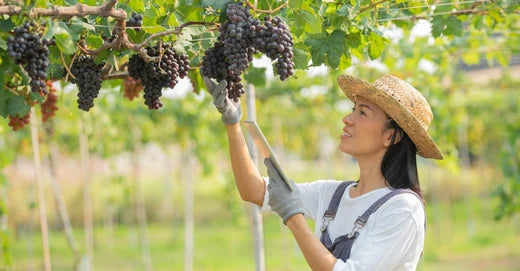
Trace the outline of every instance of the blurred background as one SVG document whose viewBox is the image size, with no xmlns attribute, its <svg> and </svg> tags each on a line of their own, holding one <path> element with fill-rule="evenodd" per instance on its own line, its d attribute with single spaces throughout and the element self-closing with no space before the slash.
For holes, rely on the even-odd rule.
<svg viewBox="0 0 520 271">
<path fill-rule="evenodd" d="M 57 82 L 59 109 L 54 118 L 42 124 L 39 110 L 34 113 L 31 125 L 15 133 L 8 126 L 8 120 L 0 119 L 0 163 L 1 261 L 11 263 L 11 270 L 42 270 L 43 260 L 40 205 L 44 204 L 49 231 L 48 238 L 53 270 L 255 270 L 253 225 L 250 205 L 242 202 L 236 190 L 230 164 L 225 127 L 205 90 L 194 90 L 188 80 L 173 89 L 165 90 L 162 109 L 153 113 L 146 108 L 140 98 L 130 101 L 124 97 L 123 80 L 113 80 L 104 84 L 95 107 L 87 114 L 76 109 L 76 86 Z M 352 105 L 337 86 L 336 79 L 339 74 L 348 73 L 372 82 L 386 72 L 405 79 L 423 93 L 432 106 L 434 117 L 430 132 L 447 158 L 441 161 L 418 159 L 421 185 L 427 202 L 427 232 L 425 250 L 417 270 L 520 270 L 520 57 L 518 53 L 519 31 L 477 39 L 478 46 L 452 45 L 459 40 L 452 38 L 449 45 L 428 42 L 428 36 L 388 31 L 388 39 L 394 39 L 377 62 L 354 57 L 348 70 L 334 70 L 323 66 L 297 72 L 296 76 L 282 82 L 273 78 L 271 65 L 259 58 L 245 76 L 256 93 L 255 104 L 257 121 L 274 147 L 289 177 L 298 183 L 324 179 L 350 180 L 358 178 L 358 169 L 354 160 L 337 149 L 343 125 L 342 117 L 350 112 Z M 262 215 L 262 228 L 266 270 L 310 270 L 290 233 L 275 214 Z M 37 178 L 43 182 L 44 202 L 38 200 Z M 248 119 L 246 98 L 242 98 L 243 119 Z"/>
</svg>

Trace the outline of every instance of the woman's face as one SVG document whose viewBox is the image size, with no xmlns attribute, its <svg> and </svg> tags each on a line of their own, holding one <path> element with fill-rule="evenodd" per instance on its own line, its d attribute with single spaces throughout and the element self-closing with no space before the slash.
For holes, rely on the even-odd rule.
<svg viewBox="0 0 520 271">
<path fill-rule="evenodd" d="M 354 105 L 353 112 L 342 118 L 345 125 L 339 147 L 341 151 L 351 155 L 357 159 L 372 156 L 376 154 L 383 155 L 390 144 L 393 131 L 393 129 L 386 129 L 385 126 L 388 118 L 385 112 L 380 108 L 363 97 L 357 97 Z"/>
</svg>

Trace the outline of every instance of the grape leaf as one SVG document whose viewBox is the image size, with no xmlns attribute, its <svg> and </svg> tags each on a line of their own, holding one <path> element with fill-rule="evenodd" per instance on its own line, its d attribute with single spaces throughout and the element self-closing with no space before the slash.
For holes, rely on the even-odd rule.
<svg viewBox="0 0 520 271">
<path fill-rule="evenodd" d="M 381 36 L 377 35 L 375 32 L 371 32 L 368 38 L 369 43 L 368 50 L 369 57 L 372 59 L 376 59 L 380 56 L 383 51 L 385 47 L 385 39 Z"/>
<path fill-rule="evenodd" d="M 461 36 L 463 31 L 463 27 L 462 23 L 458 18 L 454 16 L 451 16 L 445 21 L 446 25 L 446 29 L 444 30 L 444 34 L 449 35 L 457 36 Z"/>
<path fill-rule="evenodd" d="M 320 33 L 321 33 L 321 23 L 317 16 L 314 14 L 306 10 L 298 10 L 297 13 L 305 22 L 305 24 L 304 28 L 309 34 Z"/>
<path fill-rule="evenodd" d="M 144 2 L 140 0 L 131 0 L 129 1 L 128 2 L 128 6 L 133 10 L 137 12 L 141 12 L 145 10 Z"/>
<path fill-rule="evenodd" d="M 245 74 L 245 78 L 247 82 L 259 87 L 264 87 L 266 82 L 266 78 L 265 73 L 266 68 L 251 68 L 247 70 Z"/>
<path fill-rule="evenodd" d="M 10 18 L 8 19 L 1 19 L 0 22 L 0 32 L 7 32 L 11 30 L 15 27 L 15 24 L 12 22 Z"/>
<path fill-rule="evenodd" d="M 25 116 L 30 109 L 31 107 L 27 104 L 25 102 L 24 98 L 21 96 L 11 95 L 11 96 L 7 98 L 4 102 L 5 102 L 6 110 L 7 114 L 9 115 L 21 117 Z M 3 114 L 5 112 L 2 112 L 2 116 Z"/>
<path fill-rule="evenodd" d="M 306 52 L 303 50 L 299 48 L 293 48 L 294 58 L 295 69 L 300 69 L 304 70 L 308 69 L 308 66 L 309 58 Z"/>
<path fill-rule="evenodd" d="M 329 64 L 331 68 L 337 68 L 340 62 L 340 57 L 344 54 L 345 48 L 345 32 L 344 32 L 340 30 L 336 30 L 329 36 L 328 41 L 328 47 L 327 56 L 328 64 Z"/>
<path fill-rule="evenodd" d="M 323 38 L 310 38 L 305 41 L 305 45 L 306 45 L 311 48 L 310 49 L 312 61 L 312 65 L 314 66 L 318 66 L 324 63 L 325 59 L 325 55 L 327 51 L 327 39 Z"/>
<path fill-rule="evenodd" d="M 7 44 L 4 40 L 4 39 L 0 37 L 0 49 L 7 50 Z"/>
<path fill-rule="evenodd" d="M 218 9 L 223 10 L 226 6 L 228 3 L 235 2 L 232 0 L 202 0 L 201 3 L 202 6 L 210 6 L 214 8 L 214 9 Z"/>
<path fill-rule="evenodd" d="M 433 37 L 438 37 L 443 33 L 445 25 L 444 20 L 442 16 L 434 16 L 432 22 L 432 27 L 431 32 Z"/>
<path fill-rule="evenodd" d="M 189 78 L 191 82 L 193 87 L 193 91 L 198 94 L 200 93 L 201 88 L 205 88 L 203 80 L 199 69 L 190 69 L 188 72 L 188 78 Z"/>
</svg>

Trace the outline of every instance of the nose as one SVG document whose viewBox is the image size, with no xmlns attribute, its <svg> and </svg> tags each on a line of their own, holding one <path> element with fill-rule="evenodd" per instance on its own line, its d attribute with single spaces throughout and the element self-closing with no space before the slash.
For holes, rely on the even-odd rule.
<svg viewBox="0 0 520 271">
<path fill-rule="evenodd" d="M 354 122 L 353 121 L 352 117 L 352 113 L 348 114 L 343 118 L 343 121 L 346 125 L 351 126 L 352 126 Z"/>
</svg>

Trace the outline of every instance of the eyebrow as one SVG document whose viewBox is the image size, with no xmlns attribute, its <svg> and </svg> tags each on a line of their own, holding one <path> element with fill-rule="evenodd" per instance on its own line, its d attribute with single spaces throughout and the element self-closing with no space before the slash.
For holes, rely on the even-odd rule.
<svg viewBox="0 0 520 271">
<path fill-rule="evenodd" d="M 359 104 L 359 107 L 365 107 L 371 110 L 372 111 L 374 110 L 369 106 L 365 104 Z"/>
</svg>

